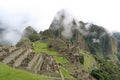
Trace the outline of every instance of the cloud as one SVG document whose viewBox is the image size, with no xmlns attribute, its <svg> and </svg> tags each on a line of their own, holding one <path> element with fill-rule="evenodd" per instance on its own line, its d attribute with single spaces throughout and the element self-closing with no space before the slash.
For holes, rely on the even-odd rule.
<svg viewBox="0 0 120 80">
<path fill-rule="evenodd" d="M 0 34 L 0 37 L 2 37 L 2 40 L 12 41 L 8 35 L 14 36 L 18 40 L 13 41 L 14 45 L 17 41 L 18 43 L 19 35 L 12 35 L 14 34 L 16 30 L 20 32 L 16 32 L 21 34 L 25 27 L 29 26 L 30 25 L 36 30 L 38 31 L 48 29 L 52 21 L 54 16 L 61 8 L 65 8 L 70 10 L 73 15 L 75 15 L 78 20 L 81 20 L 85 22 L 90 22 L 106 27 L 107 29 L 112 31 L 113 30 L 119 31 L 118 29 L 120 25 L 119 26 L 120 17 L 119 4 L 119 0 L 113 1 L 115 0 L 102 0 L 98 1 L 94 0 L 57 0 L 0 0 L 0 24 L 3 23 L 0 26 L 0 28 L 2 28 L 6 30 Z M 63 32 L 63 34 L 67 34 L 65 33 Z M 4 36 L 2 35 L 5 34 Z M 107 3 L 107 7 L 106 5 Z M 69 34 L 69 31 L 68 32 Z"/>
</svg>

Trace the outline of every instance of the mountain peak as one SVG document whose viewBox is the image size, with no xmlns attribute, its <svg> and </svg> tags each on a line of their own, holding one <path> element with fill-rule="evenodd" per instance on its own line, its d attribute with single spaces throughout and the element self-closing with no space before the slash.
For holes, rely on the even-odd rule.
<svg viewBox="0 0 120 80">
<path fill-rule="evenodd" d="M 61 30 L 59 29 L 63 30 L 61 32 L 62 36 L 64 36 L 66 38 L 71 38 L 72 34 L 73 36 L 72 30 L 77 29 L 79 30 L 80 26 L 80 25 L 79 21 L 75 18 L 66 10 L 62 9 L 63 10 L 58 11 L 53 20 L 49 28 L 50 30 L 54 31 Z"/>
<path fill-rule="evenodd" d="M 62 9 L 63 10 L 58 11 L 53 20 L 51 24 L 49 29 L 54 30 L 56 30 L 60 28 L 65 27 L 72 24 L 73 20 L 75 23 L 75 20 L 73 16 L 66 10 Z"/>
<path fill-rule="evenodd" d="M 29 31 L 34 32 L 35 30 L 30 26 L 29 26 L 25 28 L 25 31 Z"/>
<path fill-rule="evenodd" d="M 32 35 L 33 34 L 37 34 L 37 33 L 31 26 L 27 26 L 29 27 L 26 27 L 21 38 L 21 40 L 23 40 Z"/>
</svg>

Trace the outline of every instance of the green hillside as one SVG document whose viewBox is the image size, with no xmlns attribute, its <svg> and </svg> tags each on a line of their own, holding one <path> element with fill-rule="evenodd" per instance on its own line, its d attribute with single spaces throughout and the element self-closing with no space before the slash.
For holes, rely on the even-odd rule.
<svg viewBox="0 0 120 80">
<path fill-rule="evenodd" d="M 29 72 L 22 70 L 17 70 L 6 65 L 0 62 L 0 80 L 49 80 L 47 79 L 52 80 L 56 78 L 53 78 L 41 75 L 33 74 Z"/>
</svg>

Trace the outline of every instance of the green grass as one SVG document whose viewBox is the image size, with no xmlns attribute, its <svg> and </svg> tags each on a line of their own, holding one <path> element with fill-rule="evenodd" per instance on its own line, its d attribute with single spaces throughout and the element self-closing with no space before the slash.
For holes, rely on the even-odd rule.
<svg viewBox="0 0 120 80">
<path fill-rule="evenodd" d="M 75 78 L 73 78 L 67 70 L 61 67 L 60 70 L 62 74 L 64 77 L 65 78 L 69 80 L 75 80 Z"/>
<path fill-rule="evenodd" d="M 34 44 L 33 42 L 33 47 L 35 51 L 35 52 L 39 53 L 43 52 L 49 55 L 53 55 L 54 58 L 56 62 L 60 64 L 64 64 L 68 62 L 68 61 L 65 57 L 59 56 L 59 54 L 55 51 L 50 50 L 48 47 L 47 43 L 39 42 L 35 42 Z M 60 70 L 64 77 L 70 80 L 71 80 L 75 79 L 70 75 L 68 71 L 63 68 L 60 68 Z"/>
<path fill-rule="evenodd" d="M 84 64 L 83 62 L 84 65 L 83 66 L 85 70 L 90 70 L 90 69 L 93 65 L 95 62 L 95 60 L 92 54 L 89 53 L 84 51 L 81 51 L 81 53 L 84 57 Z"/>
<path fill-rule="evenodd" d="M 62 66 L 69 71 L 69 73 L 75 72 L 73 71 L 76 69 L 76 65 L 69 63 L 67 63 Z"/>
<path fill-rule="evenodd" d="M 43 52 L 49 55 L 53 55 L 55 60 L 56 60 L 57 63 L 63 64 L 69 61 L 64 57 L 59 56 L 59 54 L 55 51 L 50 50 L 48 47 L 47 43 L 39 42 L 35 42 L 34 44 L 33 42 L 33 47 L 36 53 L 40 53 Z"/>
<path fill-rule="evenodd" d="M 48 44 L 47 43 L 39 42 L 35 42 L 34 44 L 33 42 L 33 47 L 36 53 L 41 53 L 42 52 L 46 53 L 50 55 L 58 55 L 56 51 L 53 51 L 48 48 Z"/>
<path fill-rule="evenodd" d="M 33 74 L 29 72 L 22 70 L 17 70 L 6 65 L 0 62 L 0 80 L 54 80 L 54 78 L 41 75 Z"/>
<path fill-rule="evenodd" d="M 54 59 L 55 59 L 57 63 L 62 64 L 64 64 L 68 62 L 68 61 L 65 57 L 55 56 L 54 55 Z"/>
</svg>

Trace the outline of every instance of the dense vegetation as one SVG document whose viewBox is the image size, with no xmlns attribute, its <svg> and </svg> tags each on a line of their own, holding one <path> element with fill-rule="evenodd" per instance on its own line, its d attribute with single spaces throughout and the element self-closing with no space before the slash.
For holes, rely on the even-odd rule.
<svg viewBox="0 0 120 80">
<path fill-rule="evenodd" d="M 7 66 L 2 63 L 0 63 L 0 79 L 3 80 L 56 80 L 62 78 L 66 80 L 96 80 L 94 79 L 101 80 L 120 80 L 120 66 L 119 68 L 120 62 L 120 37 L 118 33 L 114 34 L 114 37 L 109 34 L 103 27 L 96 25 L 92 24 L 87 28 L 85 27 L 87 23 L 81 22 L 79 23 L 82 23 L 82 27 L 77 26 L 78 22 L 73 19 L 73 21 L 69 23 L 69 25 L 65 26 L 69 29 L 67 33 L 71 34 L 71 38 L 67 38 L 62 34 L 63 32 L 65 27 L 62 22 L 64 22 L 65 15 L 63 14 L 62 13 L 60 21 L 58 20 L 53 21 L 49 29 L 42 32 L 42 31 L 38 34 L 33 28 L 29 26 L 25 30 L 21 40 L 16 46 L 20 47 L 24 47 L 33 50 L 34 53 L 40 54 L 44 54 L 44 56 L 48 56 L 52 57 L 52 61 L 54 61 L 55 65 L 53 65 L 58 67 L 57 69 L 59 75 L 60 73 L 60 76 L 54 76 L 54 73 L 51 78 L 48 74 L 47 76 L 33 74 L 25 71 L 23 70 L 17 70 L 13 68 L 11 68 Z M 45 59 L 47 64 L 51 63 L 49 59 L 49 57 L 47 57 L 48 61 Z M 46 70 L 45 74 L 52 73 Z M 87 34 L 83 35 L 84 31 L 85 33 Z M 80 29 L 83 30 L 83 31 L 80 31 Z M 55 72 L 54 70 L 53 73 Z M 20 77 L 22 78 L 17 78 Z"/>
<path fill-rule="evenodd" d="M 102 62 L 97 69 L 92 70 L 91 74 L 98 80 L 120 80 L 120 68 L 112 63 L 110 62 Z"/>
</svg>

